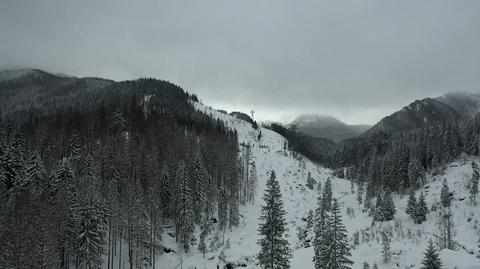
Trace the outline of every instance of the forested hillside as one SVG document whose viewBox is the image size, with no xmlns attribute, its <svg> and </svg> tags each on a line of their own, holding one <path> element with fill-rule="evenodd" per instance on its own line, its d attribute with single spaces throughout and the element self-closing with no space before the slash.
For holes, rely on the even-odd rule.
<svg viewBox="0 0 480 269">
<path fill-rule="evenodd" d="M 94 87 L 89 87 L 90 79 L 62 78 L 47 74 L 12 79 L 0 82 L 2 106 L 2 119 L 0 123 L 0 242 L 0 268 L 96 268 L 102 263 L 109 268 L 123 260 L 138 269 L 143 264 L 155 264 L 155 256 L 164 251 L 161 237 L 163 227 L 173 225 L 176 229 L 175 237 L 187 253 L 190 249 L 194 224 L 203 224 L 207 230 L 212 218 L 219 219 L 222 228 L 238 224 L 238 215 L 241 163 L 237 158 L 238 145 L 236 132 L 225 127 L 223 123 L 193 109 L 191 99 L 197 99 L 169 82 L 150 79 L 120 82 L 97 80 Z M 220 201 L 230 213 L 226 220 L 227 213 L 214 211 Z M 116 248 L 126 244 L 128 248 Z M 228 204 L 223 203 L 228 195 Z"/>
</svg>

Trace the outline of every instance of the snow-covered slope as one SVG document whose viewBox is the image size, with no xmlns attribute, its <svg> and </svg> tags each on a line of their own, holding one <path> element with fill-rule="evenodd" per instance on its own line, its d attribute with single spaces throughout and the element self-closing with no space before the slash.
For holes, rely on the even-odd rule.
<svg viewBox="0 0 480 269">
<path fill-rule="evenodd" d="M 298 248 L 297 228 L 306 225 L 302 220 L 310 209 L 315 209 L 317 192 L 306 187 L 307 175 L 309 171 L 315 180 L 324 184 L 327 179 L 331 177 L 334 197 L 338 199 L 342 207 L 343 219 L 351 238 L 356 231 L 361 231 L 360 244 L 352 252 L 353 268 L 362 268 L 362 262 L 377 263 L 380 268 L 420 268 L 420 262 L 428 240 L 434 237 L 437 218 L 434 213 L 429 213 L 427 222 L 421 225 L 414 224 L 405 213 L 406 197 L 394 197 L 397 210 L 396 220 L 385 223 L 378 223 L 372 226 L 372 218 L 362 211 L 363 206 L 357 204 L 356 193 L 351 193 L 351 185 L 349 181 L 334 177 L 329 169 L 323 168 L 292 152 L 284 150 L 285 138 L 275 132 L 262 128 L 256 130 L 247 122 L 217 111 L 198 103 L 194 103 L 195 108 L 222 120 L 230 127 L 238 131 L 239 142 L 252 145 L 252 159 L 256 164 L 258 178 L 255 203 L 240 207 L 241 219 L 239 227 L 225 232 L 225 242 L 229 241 L 229 245 L 218 245 L 209 251 L 204 258 L 194 245 L 190 254 L 181 255 L 170 230 L 166 229 L 163 237 L 165 245 L 177 252 L 165 253 L 157 258 L 157 268 L 180 268 L 180 264 L 186 268 L 223 268 L 224 264 L 222 260 L 244 265 L 248 268 L 259 268 L 255 256 L 259 250 L 257 243 L 258 237 L 257 231 L 265 186 L 269 171 L 275 170 L 282 191 L 282 195 L 287 216 L 289 240 L 294 251 L 292 261 L 292 268 L 306 269 L 313 268 L 313 248 Z M 429 176 L 425 191 L 429 208 L 434 200 L 439 201 L 440 191 L 443 178 L 447 177 L 451 189 L 455 194 L 453 205 L 457 232 L 456 241 L 462 246 L 456 251 L 441 251 L 441 257 L 446 269 L 457 265 L 459 269 L 480 268 L 480 260 L 475 257 L 478 253 L 477 242 L 479 236 L 477 228 L 480 215 L 479 208 L 468 205 L 468 196 L 464 186 L 471 176 L 470 160 L 463 160 L 449 165 L 443 175 Z M 392 250 L 394 254 L 389 264 L 382 263 L 380 231 L 389 230 L 393 236 Z M 206 241 L 207 248 L 215 235 L 214 231 Z M 354 214 L 346 214 L 347 208 L 353 209 Z M 261 139 L 257 140 L 259 130 L 262 134 Z M 198 239 L 199 230 L 197 226 L 196 234 Z M 221 243 L 224 235 L 219 234 Z"/>
</svg>

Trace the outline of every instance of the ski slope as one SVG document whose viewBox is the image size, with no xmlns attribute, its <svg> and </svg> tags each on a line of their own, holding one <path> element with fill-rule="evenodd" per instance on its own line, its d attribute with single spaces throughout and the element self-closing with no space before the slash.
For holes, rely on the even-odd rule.
<svg viewBox="0 0 480 269">
<path fill-rule="evenodd" d="M 289 243 L 294 250 L 291 264 L 292 268 L 306 269 L 313 268 L 313 248 L 298 248 L 297 228 L 306 225 L 302 220 L 310 210 L 316 208 L 317 191 L 306 188 L 308 171 L 323 186 L 327 178 L 331 178 L 334 198 L 338 199 L 342 208 L 343 220 L 351 238 L 354 232 L 362 230 L 371 239 L 361 243 L 352 250 L 352 259 L 355 263 L 351 268 L 363 268 L 363 262 L 368 262 L 372 267 L 375 262 L 379 268 L 419 268 L 423 253 L 429 239 L 433 238 L 436 231 L 436 220 L 435 213 L 429 213 L 427 221 L 421 225 L 414 224 L 404 212 L 408 197 L 393 197 L 398 212 L 394 221 L 372 225 L 372 219 L 366 212 L 362 212 L 363 205 L 357 205 L 356 192 L 352 193 L 350 181 L 334 177 L 331 171 L 313 163 L 299 155 L 283 148 L 287 140 L 277 133 L 264 128 L 254 129 L 251 124 L 198 103 L 193 103 L 195 108 L 225 122 L 228 127 L 237 130 L 240 143 L 252 145 L 251 160 L 256 162 L 257 176 L 256 203 L 240 206 L 241 221 L 239 226 L 218 235 L 223 245 L 220 244 L 209 250 L 204 259 L 195 244 L 189 254 L 183 254 L 172 236 L 172 230 L 166 229 L 163 238 L 166 246 L 176 252 L 165 253 L 157 257 L 157 268 L 224 268 L 226 262 L 253 269 L 259 268 L 256 258 L 259 248 L 257 244 L 258 236 L 257 231 L 266 181 L 269 176 L 269 171 L 274 170 L 281 187 L 288 227 Z M 428 182 L 424 189 L 429 209 L 433 201 L 439 201 L 443 177 L 448 179 L 451 191 L 455 193 L 452 210 L 453 209 L 457 232 L 456 239 L 461 246 L 457 251 L 444 250 L 439 254 L 446 268 L 470 269 L 480 268 L 480 259 L 476 258 L 478 252 L 477 241 L 479 237 L 479 229 L 474 227 L 474 223 L 480 220 L 479 206 L 475 207 L 468 205 L 468 193 L 465 189 L 465 184 L 470 178 L 472 172 L 470 166 L 471 159 L 464 159 L 449 165 L 442 174 L 427 177 Z M 380 230 L 390 231 L 392 235 L 392 259 L 386 264 L 382 262 Z M 215 235 L 213 231 L 205 241 L 208 248 Z M 354 215 L 346 215 L 346 208 L 353 208 Z M 200 231 L 198 226 L 195 233 L 198 240 Z M 257 139 L 259 130 L 262 134 L 261 139 Z"/>
</svg>

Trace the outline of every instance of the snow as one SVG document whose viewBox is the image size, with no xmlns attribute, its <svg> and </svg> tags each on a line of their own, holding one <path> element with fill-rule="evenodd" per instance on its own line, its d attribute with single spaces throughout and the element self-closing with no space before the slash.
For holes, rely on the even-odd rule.
<svg viewBox="0 0 480 269">
<path fill-rule="evenodd" d="M 230 248 L 220 247 L 216 250 L 208 252 L 204 258 L 194 245 L 190 254 L 179 255 L 180 250 L 171 234 L 173 230 L 166 229 L 163 238 L 166 246 L 178 252 L 158 255 L 156 268 L 179 268 L 183 256 L 182 268 L 218 268 L 223 268 L 224 264 L 219 258 L 223 249 L 226 261 L 245 264 L 247 269 L 259 268 L 255 257 L 259 250 L 257 243 L 258 237 L 257 231 L 265 186 L 269 171 L 274 169 L 281 187 L 288 226 L 288 240 L 294 249 L 291 267 L 305 269 L 313 268 L 313 248 L 298 248 L 297 228 L 306 224 L 302 220 L 310 209 L 315 209 L 317 192 L 306 187 L 307 175 L 309 171 L 315 180 L 321 182 L 323 186 L 327 178 L 331 178 L 334 198 L 338 199 L 341 205 L 342 216 L 350 237 L 357 231 L 363 230 L 374 238 L 369 242 L 363 242 L 352 251 L 352 259 L 355 263 L 352 268 L 362 268 L 363 262 L 367 262 L 372 266 L 375 262 L 380 269 L 393 268 L 420 268 L 423 254 L 429 240 L 433 238 L 436 231 L 437 216 L 430 211 L 424 224 L 416 225 L 405 212 L 408 196 L 393 195 L 397 211 L 394 221 L 372 224 L 372 218 L 362 211 L 363 205 L 358 205 L 355 193 L 351 193 L 350 182 L 333 176 L 330 170 L 315 164 L 299 155 L 283 149 L 286 139 L 273 131 L 263 128 L 253 129 L 250 123 L 217 111 L 199 103 L 193 103 L 195 108 L 225 122 L 228 127 L 237 130 L 240 143 L 249 143 L 253 146 L 251 156 L 256 164 L 258 181 L 255 199 L 255 203 L 240 207 L 241 218 L 239 227 L 226 231 L 224 235 L 225 241 L 230 240 Z M 450 189 L 455 195 L 452 204 L 457 233 L 455 240 L 461 247 L 454 251 L 442 249 L 440 256 L 445 268 L 471 269 L 480 267 L 480 260 L 475 255 L 480 255 L 477 241 L 479 237 L 479 229 L 474 229 L 475 222 L 480 220 L 479 206 L 471 206 L 468 202 L 468 191 L 464 188 L 472 174 L 470 164 L 473 159 L 466 158 L 450 164 L 437 175 L 429 175 L 424 190 L 429 209 L 434 201 L 439 201 L 443 177 L 448 179 Z M 383 263 L 381 253 L 381 237 L 379 233 L 385 229 L 393 234 L 391 249 L 393 253 L 391 261 L 387 264 Z M 354 210 L 354 216 L 348 216 L 345 211 L 349 207 Z M 214 235 L 213 232 L 205 241 L 208 248 Z M 262 132 L 262 139 L 257 141 L 258 131 Z M 196 231 L 197 240 L 200 231 L 197 226 Z M 224 234 L 219 234 L 221 242 Z"/>
</svg>

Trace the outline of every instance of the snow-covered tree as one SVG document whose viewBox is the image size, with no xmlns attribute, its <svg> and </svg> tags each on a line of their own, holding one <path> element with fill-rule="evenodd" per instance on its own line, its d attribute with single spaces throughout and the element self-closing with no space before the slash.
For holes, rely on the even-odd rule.
<svg viewBox="0 0 480 269">
<path fill-rule="evenodd" d="M 206 237 L 208 233 L 208 229 L 204 226 L 206 225 L 204 223 L 202 226 L 202 231 L 200 235 L 200 241 L 198 246 L 198 250 L 202 253 L 204 259 L 207 251 L 207 248 L 205 242 Z"/>
<path fill-rule="evenodd" d="M 45 190 L 48 190 L 48 186 L 47 179 L 46 170 L 38 152 L 33 152 L 28 162 L 26 167 L 25 180 L 21 183 L 24 187 L 28 188 L 33 195 L 37 197 Z"/>
<path fill-rule="evenodd" d="M 327 212 L 331 210 L 332 202 L 332 192 L 331 179 L 329 178 L 327 178 L 323 191 L 322 196 L 322 206 L 323 210 L 327 211 Z"/>
<path fill-rule="evenodd" d="M 443 181 L 443 185 L 441 191 L 441 204 L 444 208 L 449 207 L 450 207 L 451 201 L 449 188 L 447 182 L 445 178 Z"/>
<path fill-rule="evenodd" d="M 376 203 L 375 205 L 373 217 L 374 221 L 384 221 L 385 219 L 384 215 L 384 210 L 383 200 L 380 194 L 378 194 L 376 199 Z"/>
<path fill-rule="evenodd" d="M 93 204 L 88 204 L 79 208 L 78 213 L 78 218 L 79 222 L 77 236 L 77 242 L 79 246 L 78 250 L 79 252 L 79 261 L 82 268 L 93 269 L 101 268 L 101 261 L 105 246 L 105 237 L 107 229 L 107 220 L 105 212 L 100 206 Z"/>
<path fill-rule="evenodd" d="M 473 172 L 470 184 L 470 199 L 473 205 L 476 205 L 476 196 L 478 195 L 479 191 L 479 181 L 480 175 L 478 165 L 474 162 L 472 162 L 472 166 Z"/>
<path fill-rule="evenodd" d="M 316 182 L 311 175 L 310 170 L 307 175 L 307 184 L 306 184 L 309 189 L 313 190 L 316 183 Z"/>
<path fill-rule="evenodd" d="M 358 185 L 357 192 L 357 198 L 358 204 L 362 204 L 364 192 L 364 185 L 363 183 L 359 183 Z"/>
<path fill-rule="evenodd" d="M 408 169 L 408 176 L 410 184 L 409 183 L 410 187 L 415 189 L 419 187 L 424 183 L 425 179 L 425 170 L 418 159 L 412 159 L 409 164 Z"/>
<path fill-rule="evenodd" d="M 350 259 L 351 255 L 349 241 L 346 229 L 342 221 L 339 204 L 336 199 L 334 199 L 328 224 L 324 227 L 324 231 L 322 236 L 319 256 L 315 257 L 315 262 L 322 266 L 317 268 L 346 269 L 350 267 L 353 263 Z"/>
<path fill-rule="evenodd" d="M 279 183 L 276 179 L 275 173 L 272 169 L 268 182 L 267 180 L 266 190 L 263 199 L 265 204 L 262 206 L 262 210 L 260 218 L 261 223 L 258 231 L 261 237 L 258 241 L 261 249 L 258 257 L 261 267 L 267 269 L 283 269 L 290 268 L 290 259 L 292 255 L 290 250 L 288 241 L 285 237 L 285 233 L 287 232 L 285 215 L 286 215 L 283 205 Z"/>
<path fill-rule="evenodd" d="M 192 205 L 191 190 L 189 184 L 185 163 L 181 160 L 178 165 L 176 176 L 176 193 L 177 197 L 176 214 L 177 238 L 182 244 L 185 251 L 189 252 L 191 240 L 192 235 L 194 231 L 194 226 L 193 219 L 194 215 Z"/>
<path fill-rule="evenodd" d="M 199 153 L 196 159 L 193 176 L 194 190 L 193 194 L 194 210 L 194 218 L 196 223 L 200 223 L 202 211 L 203 210 L 206 198 L 205 195 L 206 191 L 205 180 L 205 176 L 206 172 L 200 155 Z"/>
<path fill-rule="evenodd" d="M 395 206 L 391 195 L 389 192 L 386 192 L 382 201 L 382 205 L 381 209 L 383 212 L 383 221 L 388 221 L 393 220 L 396 213 L 396 211 Z"/>
<path fill-rule="evenodd" d="M 411 215 L 414 211 L 416 207 L 416 203 L 417 204 L 415 192 L 413 188 L 411 188 L 407 204 L 406 213 L 409 215 Z"/>
<path fill-rule="evenodd" d="M 229 215 L 229 228 L 236 227 L 239 225 L 240 219 L 239 211 L 238 196 L 236 192 L 234 192 L 230 195 L 229 202 L 229 212 L 228 217 Z"/>
<path fill-rule="evenodd" d="M 453 238 L 455 234 L 453 218 L 452 212 L 450 207 L 445 208 L 441 208 L 439 211 L 438 222 L 437 222 L 439 234 L 438 239 L 438 244 L 441 250 L 446 248 L 452 250 L 455 248 L 455 244 Z"/>
<path fill-rule="evenodd" d="M 159 176 L 159 180 L 158 187 L 159 191 L 158 196 L 160 200 L 160 206 L 162 213 L 162 214 L 165 218 L 169 213 L 169 209 L 171 201 L 171 191 L 172 187 L 170 185 L 170 178 L 167 165 L 163 165 L 162 169 Z"/>
<path fill-rule="evenodd" d="M 442 268 L 442 264 L 437 252 L 432 241 L 430 241 L 428 246 L 425 252 L 424 253 L 424 257 L 422 261 L 422 265 L 421 269 L 440 269 Z"/>
<path fill-rule="evenodd" d="M 390 260 L 392 255 L 391 250 L 390 243 L 391 245 L 391 240 L 386 232 L 382 232 L 382 253 L 383 261 L 384 263 L 388 263 Z"/>
<path fill-rule="evenodd" d="M 411 215 L 411 216 L 415 223 L 420 224 L 424 222 L 427 219 L 426 216 L 428 212 L 428 210 L 423 192 L 420 193 L 419 199 L 414 210 Z"/>
<path fill-rule="evenodd" d="M 219 226 L 221 230 L 225 230 L 226 227 L 228 222 L 228 195 L 226 187 L 222 185 L 220 188 L 219 194 L 218 205 L 218 216 Z"/>
</svg>

